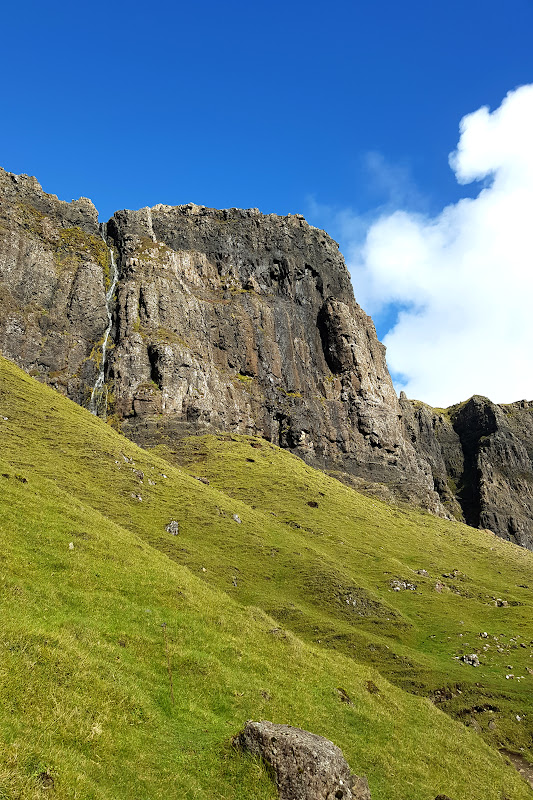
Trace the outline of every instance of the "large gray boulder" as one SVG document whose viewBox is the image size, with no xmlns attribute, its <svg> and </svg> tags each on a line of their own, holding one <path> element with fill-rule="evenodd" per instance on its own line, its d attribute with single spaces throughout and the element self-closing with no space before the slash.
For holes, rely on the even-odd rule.
<svg viewBox="0 0 533 800">
<path fill-rule="evenodd" d="M 244 729 L 234 740 L 239 748 L 259 756 L 270 766 L 273 771 L 281 800 L 370 800 L 371 796 L 366 778 L 360 778 L 353 774 L 340 749 L 329 740 L 304 730 L 286 725 L 263 721 L 258 722 L 248 721 Z"/>
</svg>

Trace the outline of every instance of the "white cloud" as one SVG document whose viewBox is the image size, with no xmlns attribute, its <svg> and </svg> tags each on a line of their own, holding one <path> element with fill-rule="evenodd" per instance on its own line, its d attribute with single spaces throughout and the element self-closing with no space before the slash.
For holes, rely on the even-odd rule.
<svg viewBox="0 0 533 800">
<path fill-rule="evenodd" d="M 393 329 L 384 337 L 390 371 L 403 377 L 395 383 L 411 397 L 442 407 L 464 400 L 472 394 L 484 394 L 499 403 L 533 397 L 533 84 L 509 93 L 499 108 L 491 113 L 486 106 L 461 119 L 459 144 L 448 160 L 460 184 L 483 180 L 478 196 L 447 206 L 436 218 L 400 210 L 381 215 L 368 229 L 362 244 L 357 220 L 346 254 L 352 273 L 356 297 L 367 312 L 375 315 L 394 303 L 403 308 Z M 343 213 L 341 238 L 348 242 L 349 213 Z"/>
</svg>

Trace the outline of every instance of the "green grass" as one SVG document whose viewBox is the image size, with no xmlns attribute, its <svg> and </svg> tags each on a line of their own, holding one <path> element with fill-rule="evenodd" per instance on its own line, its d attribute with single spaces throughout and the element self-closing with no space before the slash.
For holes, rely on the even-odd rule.
<svg viewBox="0 0 533 800">
<path fill-rule="evenodd" d="M 360 495 L 264 441 L 231 436 L 192 438 L 175 450 L 143 451 L 77 406 L 0 359 L 0 589 L 2 616 L 0 635 L 0 732 L 0 798 L 202 798 L 276 798 L 276 791 L 261 764 L 233 751 L 230 740 L 248 720 L 265 718 L 303 727 L 334 740 L 343 750 L 354 772 L 368 776 L 374 800 L 428 800 L 440 793 L 468 800 L 525 800 L 532 792 L 493 747 L 499 744 L 531 753 L 531 675 L 525 670 L 531 651 L 531 592 L 518 584 L 533 585 L 533 555 L 478 531 Z M 490 651 L 479 670 L 460 664 L 453 657 L 486 641 L 473 638 L 485 629 L 505 644 L 504 654 Z M 420 694 L 457 684 L 463 689 L 441 708 Z M 397 577 L 418 583 L 417 591 L 393 592 L 389 582 Z M 455 569 L 462 573 L 441 581 L 457 590 L 434 591 L 436 577 Z M 466 722 L 474 715 L 482 734 L 451 717 L 467 709 Z M 525 680 L 504 680 L 507 660 Z M 166 533 L 165 524 L 174 519 L 181 523 L 178 537 Z M 491 594 L 523 605 L 493 606 Z M 490 704 L 501 710 L 472 712 L 472 704 Z M 510 634 L 521 635 L 516 650 L 509 647 Z M 424 567 L 432 578 L 413 574 Z"/>
</svg>

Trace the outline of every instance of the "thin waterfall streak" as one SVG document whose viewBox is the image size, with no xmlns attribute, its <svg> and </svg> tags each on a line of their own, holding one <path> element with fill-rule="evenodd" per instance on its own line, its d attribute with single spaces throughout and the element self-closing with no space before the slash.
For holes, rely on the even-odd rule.
<svg viewBox="0 0 533 800">
<path fill-rule="evenodd" d="M 108 325 L 105 331 L 102 346 L 102 357 L 99 372 L 95 383 L 93 387 L 89 404 L 89 411 L 94 415 L 98 416 L 99 407 L 102 399 L 105 379 L 105 372 L 107 345 L 112 326 L 112 320 L 111 305 L 118 278 L 117 268 L 113 249 L 109 247 L 111 265 L 113 273 L 112 282 L 106 294 L 106 308 L 108 320 Z M 102 416 L 105 418 L 107 406 L 107 396 Z"/>
</svg>

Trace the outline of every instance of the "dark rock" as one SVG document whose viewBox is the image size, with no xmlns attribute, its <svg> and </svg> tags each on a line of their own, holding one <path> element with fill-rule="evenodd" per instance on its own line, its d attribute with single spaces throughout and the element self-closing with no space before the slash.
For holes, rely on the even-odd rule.
<svg viewBox="0 0 533 800">
<path fill-rule="evenodd" d="M 488 529 L 503 538 L 533 550 L 533 402 L 523 401 L 507 405 L 496 405 L 484 397 L 474 396 L 467 402 L 443 411 L 433 409 L 416 401 L 409 401 L 402 392 L 400 399 L 406 430 L 416 450 L 431 466 L 435 489 L 451 515 L 475 527 Z"/>
<path fill-rule="evenodd" d="M 475 396 L 453 414 L 454 428 L 460 436 L 465 458 L 465 468 L 459 492 L 466 522 L 476 527 L 487 528 L 500 536 L 533 550 L 533 403 L 520 402 L 505 406 L 499 406 L 482 397 Z"/>
<path fill-rule="evenodd" d="M 0 171 L 0 353 L 87 408 L 101 366 L 103 338 L 112 315 L 104 367 L 103 403 L 123 432 L 141 445 L 153 445 L 194 433 L 229 431 L 270 440 L 361 491 L 389 500 L 399 498 L 490 531 L 533 550 L 533 401 L 497 406 L 481 396 L 443 411 L 395 394 L 373 323 L 355 302 L 347 268 L 336 244 L 327 234 L 307 224 L 301 215 L 262 215 L 255 209 L 216 210 L 190 204 L 117 212 L 107 225 L 99 226 L 96 209 L 85 197 L 67 204 L 44 192 L 35 179 Z M 115 299 L 105 302 L 112 264 L 108 244 L 115 249 L 118 277 Z"/>
<path fill-rule="evenodd" d="M 100 236 L 97 211 L 91 202 L 84 198 L 68 203 L 60 201 L 53 195 L 45 194 L 35 179 L 24 175 L 15 176 L 0 169 L 0 352 L 36 377 L 44 380 L 77 402 L 87 404 L 98 370 L 98 345 L 108 324 L 105 295 L 105 273 L 109 268 L 109 251 Z"/>
<path fill-rule="evenodd" d="M 337 245 L 327 234 L 307 224 L 301 215 L 262 215 L 256 210 L 219 210 L 190 205 L 117 212 L 101 232 L 115 249 L 118 274 L 115 304 L 108 310 L 105 295 L 111 256 L 99 233 L 96 210 L 87 199 L 67 204 L 44 192 L 35 179 L 0 172 L 0 350 L 28 371 L 86 406 L 100 368 L 101 344 L 111 311 L 112 321 L 104 373 L 109 414 L 114 414 L 126 435 L 145 446 L 193 433 L 225 430 L 262 437 L 290 450 L 312 465 L 353 475 L 370 484 L 386 484 L 396 496 L 439 513 L 441 508 L 429 467 L 405 436 L 398 402 L 372 322 L 355 302 L 348 272 Z"/>
<path fill-rule="evenodd" d="M 417 451 L 430 465 L 435 489 L 439 495 L 444 506 L 452 517 L 463 519 L 462 510 L 456 496 L 458 483 L 464 471 L 464 459 L 459 437 L 447 416 L 421 402 L 408 400 L 402 391 L 399 401 L 403 416 L 403 421 L 407 435 Z"/>
<path fill-rule="evenodd" d="M 300 216 L 263 215 L 254 210 L 217 210 L 191 205 L 177 207 L 157 206 L 151 209 L 117 212 L 108 224 L 108 233 L 118 247 L 120 267 L 117 313 L 117 337 L 108 368 L 124 433 L 142 444 L 153 444 L 161 437 L 178 438 L 190 433 L 226 430 L 263 437 L 295 453 L 313 466 L 334 468 L 392 487 L 396 495 L 438 512 L 440 506 L 428 467 L 404 438 L 398 403 L 373 324 L 354 299 L 348 273 L 337 244 L 323 232 L 310 226 Z M 151 387 L 147 403 L 143 387 Z"/>
<path fill-rule="evenodd" d="M 339 748 L 327 739 L 297 728 L 265 721 L 257 722 L 249 721 L 242 732 L 233 740 L 237 746 L 260 757 L 269 765 L 273 772 L 281 800 L 370 800 L 371 796 L 366 779 L 353 775 Z"/>
</svg>

